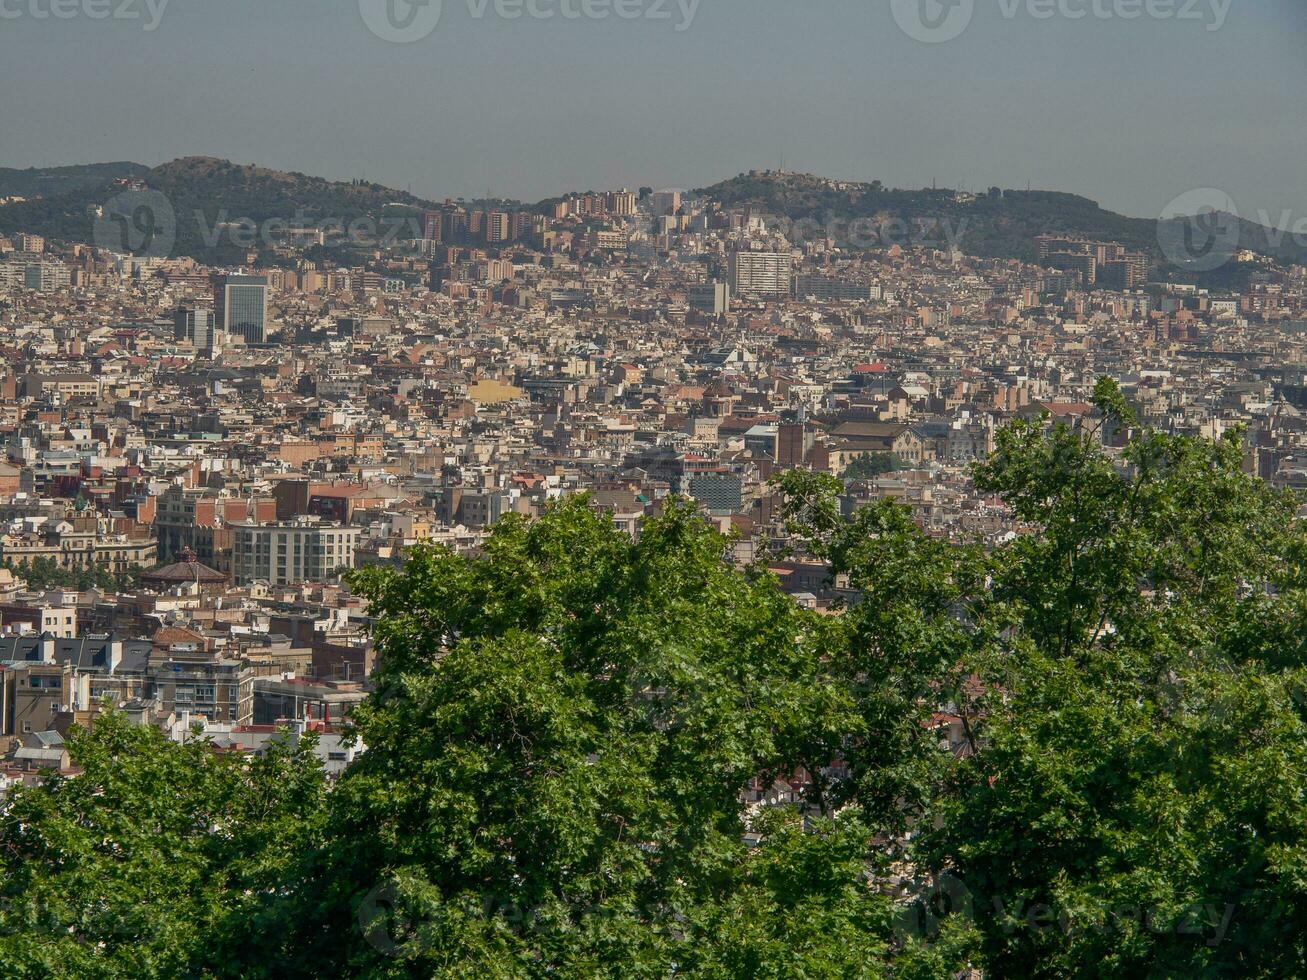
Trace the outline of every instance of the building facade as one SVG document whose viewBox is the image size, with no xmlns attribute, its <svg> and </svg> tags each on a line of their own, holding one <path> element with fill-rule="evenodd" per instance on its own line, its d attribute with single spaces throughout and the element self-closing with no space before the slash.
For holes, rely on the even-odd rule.
<svg viewBox="0 0 1307 980">
<path fill-rule="evenodd" d="M 793 263 L 793 257 L 790 253 L 740 251 L 731 253 L 729 260 L 731 295 L 737 296 L 772 297 L 783 297 L 790 295 Z"/>
<path fill-rule="evenodd" d="M 327 524 L 306 517 L 294 520 L 264 524 L 245 523 L 233 525 L 233 573 L 237 586 L 259 581 L 277 585 L 330 580 L 339 569 L 353 566 L 360 528 Z"/>
<path fill-rule="evenodd" d="M 219 329 L 229 336 L 240 336 L 249 344 L 264 344 L 267 337 L 267 296 L 268 286 L 266 277 L 243 275 L 222 275 L 214 277 L 213 285 L 215 302 L 215 315 Z"/>
</svg>

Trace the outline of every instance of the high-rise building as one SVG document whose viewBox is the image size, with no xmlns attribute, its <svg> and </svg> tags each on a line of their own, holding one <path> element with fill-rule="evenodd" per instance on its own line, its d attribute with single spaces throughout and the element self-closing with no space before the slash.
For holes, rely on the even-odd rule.
<svg viewBox="0 0 1307 980">
<path fill-rule="evenodd" d="M 740 511 L 742 506 L 742 482 L 739 475 L 723 473 L 701 475 L 690 478 L 688 482 L 688 494 L 704 507 L 711 516 L 726 516 Z"/>
<path fill-rule="evenodd" d="M 21 285 L 27 289 L 44 293 L 49 293 L 68 288 L 72 282 L 69 268 L 61 262 L 43 261 L 32 261 L 25 266 Z"/>
<path fill-rule="evenodd" d="M 680 209 L 682 202 L 682 196 L 679 190 L 656 191 L 651 198 L 651 208 L 655 216 L 674 214 Z"/>
<path fill-rule="evenodd" d="M 815 442 L 814 435 L 802 419 L 791 422 L 783 422 L 778 426 L 776 444 L 777 450 L 776 459 L 778 466 L 784 469 L 793 469 L 803 465 Z"/>
<path fill-rule="evenodd" d="M 191 307 L 183 306 L 176 310 L 174 316 L 174 339 L 188 341 L 205 356 L 212 357 L 220 347 L 218 340 L 213 311 L 205 307 Z"/>
<path fill-rule="evenodd" d="M 741 251 L 730 254 L 729 265 L 731 296 L 753 296 L 765 298 L 783 297 L 790 294 L 793 257 L 790 253 Z"/>
<path fill-rule="evenodd" d="M 213 278 L 215 305 L 215 315 L 219 329 L 229 336 L 242 336 L 247 344 L 262 344 L 266 342 L 267 326 L 267 281 L 265 277 L 248 275 L 218 275 Z"/>
<path fill-rule="evenodd" d="M 1097 280 L 1098 261 L 1096 255 L 1089 251 L 1082 252 L 1052 252 L 1040 261 L 1054 268 L 1079 273 L 1081 285 L 1087 287 L 1094 285 Z"/>
<path fill-rule="evenodd" d="M 728 312 L 729 308 L 730 288 L 727 283 L 712 281 L 707 283 L 691 285 L 688 290 L 687 300 L 690 308 L 698 312 L 716 316 Z"/>
<path fill-rule="evenodd" d="M 636 194 L 632 191 L 624 189 L 623 190 L 609 193 L 605 195 L 606 208 L 610 214 L 618 217 L 634 215 L 637 201 Z"/>
<path fill-rule="evenodd" d="M 448 205 L 442 209 L 442 241 L 450 243 L 460 243 L 465 241 L 468 233 L 468 216 L 466 212 L 454 205 Z"/>
<path fill-rule="evenodd" d="M 801 299 L 812 297 L 820 301 L 838 300 L 859 301 L 868 301 L 881 298 L 881 288 L 878 286 L 819 275 L 801 275 L 794 277 L 793 293 L 796 298 Z"/>
<path fill-rule="evenodd" d="M 485 235 L 488 244 L 495 244 L 507 242 L 511 239 L 510 216 L 508 212 L 495 211 L 490 213 L 486 216 Z"/>
<path fill-rule="evenodd" d="M 1110 259 L 1101 266 L 1098 276 L 1100 282 L 1113 288 L 1125 290 L 1134 290 L 1144 285 L 1148 280 L 1150 265 L 1148 257 L 1142 254 L 1126 253 L 1122 257 Z"/>
</svg>

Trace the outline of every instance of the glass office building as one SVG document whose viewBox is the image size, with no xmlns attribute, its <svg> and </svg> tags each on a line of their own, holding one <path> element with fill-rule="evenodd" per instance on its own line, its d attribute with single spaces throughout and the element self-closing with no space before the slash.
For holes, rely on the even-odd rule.
<svg viewBox="0 0 1307 980">
<path fill-rule="evenodd" d="M 216 318 L 222 330 L 231 336 L 242 336 L 247 344 L 262 344 L 266 342 L 267 298 L 267 278 L 260 276 L 238 275 L 228 275 L 214 277 L 214 291 L 216 310 Z"/>
</svg>

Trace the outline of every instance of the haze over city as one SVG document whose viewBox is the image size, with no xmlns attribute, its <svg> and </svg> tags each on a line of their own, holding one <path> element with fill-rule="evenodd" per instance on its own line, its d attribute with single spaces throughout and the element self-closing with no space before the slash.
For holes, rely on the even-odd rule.
<svg viewBox="0 0 1307 980">
<path fill-rule="evenodd" d="M 1244 214 L 1304 207 L 1307 130 L 1299 124 L 1307 94 L 1307 8 L 1295 0 L 1176 0 L 1152 18 L 1129 0 L 1061 0 L 1073 17 L 1042 1 L 980 0 L 964 33 L 946 43 L 921 43 L 903 32 L 888 1 L 705 0 L 695 5 L 650 0 L 637 19 L 568 17 L 552 1 L 506 20 L 493 5 L 447 0 L 438 27 L 415 43 L 390 43 L 369 32 L 357 3 L 170 0 L 155 16 L 142 0 L 129 7 L 140 19 L 33 18 L 43 0 L 9 0 L 0 28 L 0 80 L 8 91 L 25 78 L 24 97 L 0 106 L 0 166 L 20 167 L 130 160 L 150 165 L 197 153 L 340 179 L 362 177 L 429 197 L 497 195 L 525 200 L 624 183 L 693 188 L 756 167 L 779 167 L 900 186 L 1026 187 L 1072 191 L 1132 216 L 1153 216 L 1182 189 L 1211 186 L 1229 192 Z M 52 41 L 62 54 L 56 71 L 50 60 Z"/>
</svg>

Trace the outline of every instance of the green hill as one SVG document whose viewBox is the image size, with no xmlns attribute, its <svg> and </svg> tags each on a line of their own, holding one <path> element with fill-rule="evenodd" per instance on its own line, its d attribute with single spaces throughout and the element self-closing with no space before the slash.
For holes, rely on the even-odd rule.
<svg viewBox="0 0 1307 980">
<path fill-rule="evenodd" d="M 140 164 L 128 162 L 110 163 L 27 169 L 0 168 L 0 198 L 16 196 L 27 198 L 55 197 L 83 190 L 99 188 L 109 181 L 130 177 L 143 177 L 149 173 L 149 168 Z"/>
<path fill-rule="evenodd" d="M 0 170 L 0 196 L 21 196 L 29 199 L 0 208 L 0 233 L 27 231 L 58 241 L 97 242 L 115 250 L 191 256 L 210 265 L 241 264 L 250 250 L 259 251 L 261 261 L 276 261 L 271 248 L 288 227 L 331 227 L 326 252 L 342 258 L 356 258 L 377 241 L 399 241 L 420 237 L 419 212 L 437 205 L 408 193 L 365 181 L 341 182 L 205 157 L 187 157 L 150 169 L 129 162 L 28 170 Z M 975 196 L 946 189 L 890 189 L 879 183 L 834 182 L 813 175 L 754 171 L 695 192 L 733 208 L 749 207 L 790 220 L 810 223 L 811 232 L 831 225 L 835 237 L 864 243 L 951 246 L 980 257 L 1034 260 L 1036 235 L 1048 233 L 1078 235 L 1120 243 L 1157 259 L 1162 274 L 1200 280 L 1209 285 L 1237 284 L 1270 262 L 1307 263 L 1307 244 L 1248 221 L 1238 221 L 1238 246 L 1266 256 L 1263 262 L 1231 263 L 1201 274 L 1168 266 L 1159 241 L 1183 241 L 1189 219 L 1167 222 L 1123 216 L 1104 209 L 1092 200 L 1069 193 L 993 189 Z"/>
<path fill-rule="evenodd" d="M 138 175 L 132 173 L 73 188 L 65 193 L 0 208 L 0 232 L 28 231 L 61 241 L 96 242 L 97 209 L 127 207 L 130 212 L 144 200 L 149 208 L 150 242 L 167 242 L 156 254 L 185 255 L 210 264 L 240 264 L 250 247 L 264 254 L 287 227 L 327 227 L 340 230 L 328 244 L 338 249 L 362 248 L 377 240 L 401 240 L 420 237 L 419 211 L 435 206 L 411 194 L 364 181 L 340 182 L 204 157 L 178 159 Z M 140 177 L 149 191 L 135 190 L 123 177 Z M 139 240 L 132 240 L 122 251 L 138 251 Z M 129 219 L 134 225 L 142 219 L 133 213 Z"/>
<path fill-rule="evenodd" d="M 955 242 L 964 253 L 991 258 L 1017 258 L 1028 261 L 1036 259 L 1035 237 L 1042 234 L 1067 234 L 1120 243 L 1155 258 L 1164 271 L 1170 270 L 1159 242 L 1180 239 L 1188 222 L 1180 219 L 1171 222 L 1129 217 L 1106 210 L 1093 201 L 1071 193 L 993 189 L 982 194 L 962 194 L 950 189 L 890 189 L 879 183 L 836 182 L 807 174 L 752 172 L 695 191 L 730 208 L 749 207 L 793 221 L 813 222 L 845 231 L 859 218 L 864 229 L 890 229 L 886 243 L 947 245 Z M 1281 263 L 1307 263 L 1307 244 L 1247 220 L 1238 220 L 1238 245 Z M 1235 270 L 1227 268 L 1204 276 L 1233 275 Z M 1245 272 L 1259 267 L 1253 264 L 1242 267 Z"/>
</svg>

